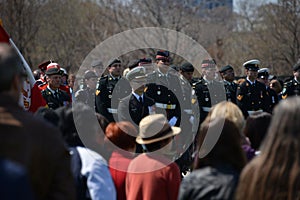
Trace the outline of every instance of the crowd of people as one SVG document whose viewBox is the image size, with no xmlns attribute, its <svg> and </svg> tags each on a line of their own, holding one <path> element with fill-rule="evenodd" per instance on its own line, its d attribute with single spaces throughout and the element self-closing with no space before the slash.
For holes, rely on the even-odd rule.
<svg viewBox="0 0 300 200">
<path fill-rule="evenodd" d="M 179 66 L 173 65 L 170 53 L 164 50 L 158 50 L 153 62 L 151 58 L 144 58 L 132 60 L 124 71 L 121 59 L 112 58 L 105 67 L 99 59 L 91 63 L 91 68 L 82 74 L 83 82 L 74 74 L 70 74 L 56 62 L 49 60 L 42 62 L 34 72 L 36 81 L 31 91 L 31 104 L 28 111 L 23 110 L 18 104 L 23 82 L 26 77 L 21 61 L 11 47 L 6 44 L 0 44 L 0 132 L 1 136 L 0 155 L 0 199 L 129 199 L 299 199 L 300 167 L 298 160 L 300 152 L 300 126 L 298 122 L 300 118 L 300 85 L 300 63 L 293 65 L 293 78 L 284 82 L 271 74 L 268 68 L 262 68 L 259 59 L 247 60 L 243 65 L 246 77 L 236 79 L 233 67 L 229 65 L 218 67 L 214 59 L 203 59 L 201 66 L 201 77 L 194 77 L 194 66 L 187 62 Z M 105 68 L 106 74 L 100 74 Z"/>
</svg>

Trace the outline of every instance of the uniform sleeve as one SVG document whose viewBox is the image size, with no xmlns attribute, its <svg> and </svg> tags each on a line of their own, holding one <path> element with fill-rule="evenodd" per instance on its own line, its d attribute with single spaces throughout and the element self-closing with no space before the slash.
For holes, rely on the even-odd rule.
<svg viewBox="0 0 300 200">
<path fill-rule="evenodd" d="M 237 87 L 236 100 L 238 106 L 242 111 L 244 116 L 247 117 L 248 115 L 247 109 L 245 105 L 245 101 L 246 89 L 243 85 L 240 85 Z"/>
<path fill-rule="evenodd" d="M 115 200 L 116 198 L 116 192 L 114 184 L 111 176 L 107 166 L 102 163 L 100 161 L 96 162 L 95 161 L 88 176 L 87 181 L 87 185 L 90 193 L 91 199 L 96 200 Z"/>
<path fill-rule="evenodd" d="M 104 107 L 104 99 L 101 98 L 105 88 L 103 87 L 105 87 L 105 83 L 103 79 L 100 79 L 99 82 L 98 89 L 97 87 L 95 98 L 95 104 L 96 112 L 101 113 L 99 114 L 104 114 L 105 110 L 104 109 L 105 105 Z"/>
</svg>

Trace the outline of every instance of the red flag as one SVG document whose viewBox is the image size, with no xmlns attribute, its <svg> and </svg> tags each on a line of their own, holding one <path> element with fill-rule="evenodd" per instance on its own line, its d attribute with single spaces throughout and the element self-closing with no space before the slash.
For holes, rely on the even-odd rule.
<svg viewBox="0 0 300 200">
<path fill-rule="evenodd" d="M 2 22 L 0 20 L 0 42 L 10 43 L 9 42 L 9 36 L 2 26 Z"/>
<path fill-rule="evenodd" d="M 4 42 L 10 44 L 15 50 L 21 60 L 22 60 L 23 66 L 27 74 L 27 78 L 24 82 L 23 84 L 22 95 L 19 102 L 20 106 L 21 106 L 26 110 L 28 110 L 30 106 L 31 102 L 31 88 L 32 88 L 35 81 L 33 74 L 30 67 L 29 66 L 21 53 L 13 41 L 5 30 L 2 25 L 2 21 L 0 19 L 0 42 Z"/>
</svg>

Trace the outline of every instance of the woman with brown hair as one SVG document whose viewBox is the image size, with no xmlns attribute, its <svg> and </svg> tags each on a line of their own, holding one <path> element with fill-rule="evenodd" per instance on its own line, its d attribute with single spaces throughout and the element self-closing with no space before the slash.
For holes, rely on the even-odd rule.
<svg viewBox="0 0 300 200">
<path fill-rule="evenodd" d="M 231 199 L 234 197 L 234 192 L 238 181 L 239 175 L 246 162 L 246 158 L 241 146 L 241 138 L 240 131 L 234 123 L 227 119 L 217 117 L 210 120 L 206 120 L 202 123 L 198 137 L 197 150 L 197 157 L 195 158 L 194 169 L 195 169 L 190 175 L 183 179 L 180 188 L 178 199 Z"/>
<path fill-rule="evenodd" d="M 281 103 L 275 108 L 271 123 L 266 137 L 262 146 L 260 155 L 252 161 L 243 170 L 236 194 L 236 199 L 243 199 L 241 200 L 254 199 L 300 199 L 300 169 L 299 165 L 300 159 L 300 99 L 296 97 L 279 102 Z"/>
<path fill-rule="evenodd" d="M 113 151 L 109 160 L 109 169 L 116 188 L 117 194 L 117 200 L 126 200 L 125 186 L 125 182 L 127 173 L 127 169 L 129 164 L 134 157 L 135 153 L 136 144 L 134 136 L 137 136 L 137 130 L 134 125 L 126 121 L 116 122 L 111 122 L 107 127 L 105 133 L 106 136 L 104 140 L 106 144 L 111 143 L 106 147 L 112 147 Z"/>
</svg>

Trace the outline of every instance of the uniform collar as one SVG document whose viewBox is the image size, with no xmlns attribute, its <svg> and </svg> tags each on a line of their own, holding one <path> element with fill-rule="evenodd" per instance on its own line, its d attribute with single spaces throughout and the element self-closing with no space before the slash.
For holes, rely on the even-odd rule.
<svg viewBox="0 0 300 200">
<path fill-rule="evenodd" d="M 108 75 L 114 80 L 119 80 L 121 76 L 117 77 L 115 77 L 111 74 Z"/>
<path fill-rule="evenodd" d="M 49 85 L 47 87 L 48 91 L 49 89 L 51 93 L 54 94 L 56 93 L 54 92 L 58 92 L 58 89 L 56 90 L 51 89 Z"/>
<path fill-rule="evenodd" d="M 253 81 L 253 82 L 249 80 L 248 76 L 246 79 L 249 83 L 250 81 L 251 86 L 252 85 L 256 83 L 256 80 Z"/>
<path fill-rule="evenodd" d="M 143 101 L 144 98 L 144 95 L 143 94 L 140 96 L 134 92 L 131 93 L 136 97 L 136 98 L 138 101 L 141 96 Z"/>
</svg>

